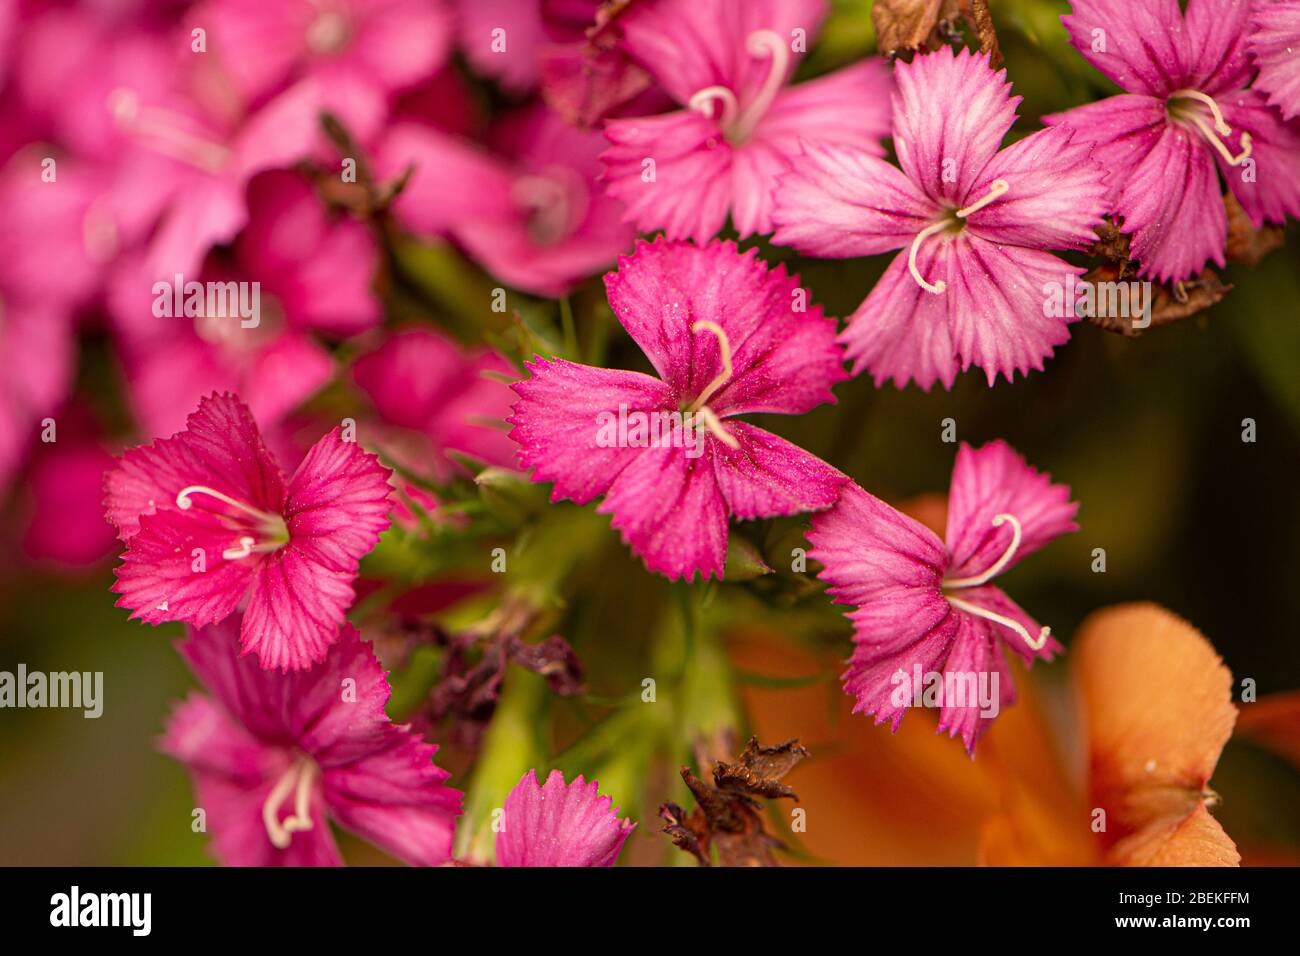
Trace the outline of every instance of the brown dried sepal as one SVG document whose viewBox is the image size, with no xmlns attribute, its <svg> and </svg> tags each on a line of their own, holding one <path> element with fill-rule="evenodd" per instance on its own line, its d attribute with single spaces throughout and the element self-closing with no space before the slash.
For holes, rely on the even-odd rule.
<svg viewBox="0 0 1300 956">
<path fill-rule="evenodd" d="M 959 37 L 956 27 L 958 20 L 964 20 L 979 41 L 981 51 L 989 54 L 992 67 L 997 70 L 1002 64 L 1003 60 L 986 0 L 877 0 L 871 11 L 876 33 L 878 50 L 882 54 L 910 59 L 911 54 L 918 51 L 934 51 Z"/>
<path fill-rule="evenodd" d="M 1155 328 L 1184 319 L 1213 306 L 1223 299 L 1233 286 L 1224 283 L 1214 271 L 1206 268 L 1196 278 L 1169 284 L 1151 284 L 1151 318 L 1148 328 Z M 1139 336 L 1145 329 L 1134 329 L 1131 316 L 1088 316 L 1088 321 L 1102 329 L 1132 338 Z M 1092 283 L 1131 281 L 1132 272 L 1125 274 L 1124 265 L 1109 264 L 1095 267 L 1084 276 L 1084 281 Z"/>
<path fill-rule="evenodd" d="M 692 854 L 704 865 L 711 865 L 711 848 L 716 848 L 720 866 L 778 866 L 772 850 L 781 846 L 781 842 L 765 831 L 762 800 L 786 797 L 797 800 L 796 792 L 780 781 L 808 752 L 793 740 L 770 748 L 760 745 L 756 737 L 752 737 L 737 762 L 715 761 L 712 773 L 714 782 L 710 784 L 695 776 L 689 767 L 681 767 L 681 776 L 697 802 L 697 808 L 688 815 L 675 803 L 661 805 L 660 816 L 666 823 L 664 830 L 678 847 Z"/>
<path fill-rule="evenodd" d="M 1228 260 L 1242 262 L 1252 268 L 1256 267 L 1265 256 L 1285 243 L 1285 230 L 1279 226 L 1264 226 L 1257 230 L 1235 196 L 1229 191 L 1224 196 L 1228 227 L 1226 252 Z"/>
</svg>

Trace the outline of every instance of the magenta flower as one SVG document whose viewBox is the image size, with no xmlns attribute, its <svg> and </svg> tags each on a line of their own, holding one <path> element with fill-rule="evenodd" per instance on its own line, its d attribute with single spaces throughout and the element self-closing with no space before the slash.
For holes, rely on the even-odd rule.
<svg viewBox="0 0 1300 956">
<path fill-rule="evenodd" d="M 485 350 L 463 351 L 456 343 L 427 327 L 393 333 L 376 349 L 359 357 L 352 368 L 356 384 L 370 397 L 379 418 L 372 428 L 387 458 L 416 473 L 443 482 L 451 476 L 455 465 L 446 452 L 461 452 L 494 466 L 513 467 L 518 448 L 506 433 L 506 420 L 515 396 L 499 376 L 515 376 L 515 370 L 499 354 Z"/>
<path fill-rule="evenodd" d="M 408 123 L 395 126 L 380 149 L 376 164 L 381 176 L 396 176 L 413 164 L 416 170 L 392 207 L 397 218 L 406 227 L 423 236 L 453 236 L 470 255 L 501 280 L 526 292 L 560 297 L 596 271 L 605 269 L 634 242 L 634 230 L 622 221 L 623 209 L 598 187 L 598 155 L 604 141 L 599 134 L 571 128 L 546 108 L 527 108 L 514 114 L 493 132 L 500 156 L 446 133 Z"/>
<path fill-rule="evenodd" d="M 636 372 L 594 368 L 559 359 L 539 358 L 527 365 L 533 377 L 512 386 L 520 396 L 510 420 L 523 467 L 533 471 L 533 481 L 554 481 L 552 500 L 570 499 L 582 505 L 604 495 L 599 512 L 613 515 L 612 525 L 650 570 L 675 578 L 724 574 L 729 515 L 744 519 L 793 514 L 829 507 L 846 478 L 831 466 L 775 435 L 732 417 L 749 413 L 801 414 L 833 398 L 830 386 L 845 378 L 833 320 L 807 302 L 807 293 L 780 267 L 770 271 L 752 249 L 742 255 L 729 241 L 704 246 L 661 240 L 641 244 L 604 279 L 611 306 L 628 333 L 646 354 L 660 378 Z"/>
<path fill-rule="evenodd" d="M 1266 0 L 1256 4 L 1251 17 L 1248 47 L 1259 73 L 1252 87 L 1268 95 L 1268 103 L 1280 110 L 1285 119 L 1292 120 L 1300 116 L 1300 0 Z"/>
<path fill-rule="evenodd" d="M 223 621 L 244 604 L 241 637 L 244 653 L 256 653 L 263 668 L 300 669 L 322 660 L 339 635 L 339 627 L 354 596 L 352 584 L 360 562 L 389 524 L 389 471 L 335 428 L 310 449 L 288 483 L 266 448 L 247 406 L 229 394 L 204 398 L 178 435 L 126 451 L 106 477 L 106 513 L 127 546 L 112 590 L 120 596 L 116 606 L 133 609 L 131 617 L 153 624 L 176 620 L 200 627 Z"/>
<path fill-rule="evenodd" d="M 1285 123 L 1259 91 L 1245 89 L 1253 73 L 1245 47 L 1251 9 L 1250 0 L 1189 0 L 1184 15 L 1177 0 L 1074 0 L 1072 14 L 1063 17 L 1075 47 L 1096 68 L 1129 92 L 1043 119 L 1049 125 L 1068 124 L 1095 146 L 1094 156 L 1108 169 L 1109 205 L 1122 219 L 1121 229 L 1132 236 L 1130 255 L 1141 262 L 1140 274 L 1165 282 L 1185 279 L 1199 272 L 1209 260 L 1224 266 L 1227 222 L 1217 168 L 1256 228 L 1300 213 L 1300 123 Z"/>
<path fill-rule="evenodd" d="M 777 187 L 774 242 L 823 257 L 858 257 L 902 249 L 850 320 L 841 337 L 858 373 L 869 369 L 877 385 L 891 378 L 900 388 L 913 380 L 927 391 L 937 380 L 950 389 L 958 373 L 974 364 L 984 369 L 989 383 L 1037 368 L 1069 337 L 1068 325 L 1076 316 L 1053 316 L 1044 306 L 1045 287 L 1084 272 L 1044 250 L 1087 248 L 1104 213 L 1104 171 L 1089 159 L 1089 149 L 1065 129 L 1039 131 L 999 151 L 1002 139 L 1013 124 L 1020 97 L 1011 97 L 1004 71 L 992 72 L 987 55 L 944 49 L 895 66 L 897 89 L 893 99 L 893 140 L 902 171 L 859 148 L 815 144 Z"/>
<path fill-rule="evenodd" d="M 873 59 L 790 88 L 790 76 L 826 13 L 824 0 L 665 0 L 629 9 L 618 21 L 623 32 L 622 49 L 685 109 L 657 116 L 609 120 L 604 132 L 613 146 L 603 154 L 609 193 L 622 201 L 641 232 L 663 230 L 670 239 L 692 237 L 701 243 L 717 235 L 729 215 L 740 238 L 773 230 L 771 186 L 781 172 L 790 169 L 806 144 L 835 144 L 882 156 L 879 140 L 887 131 L 890 82 L 883 61 Z"/>
<path fill-rule="evenodd" d="M 377 132 L 386 117 L 390 99 L 399 91 L 413 86 L 437 69 L 446 58 L 452 38 L 453 12 L 440 0 L 277 0 L 211 0 L 203 7 L 204 21 L 211 24 L 214 51 L 246 100 L 255 101 L 296 80 L 308 78 L 318 84 L 324 103 L 345 121 L 353 135 L 365 140 Z"/>
<path fill-rule="evenodd" d="M 264 670 L 239 652 L 239 621 L 233 617 L 221 624 L 191 632 L 178 648 L 212 696 L 194 692 L 176 708 L 168 722 L 160 749 L 189 766 L 199 806 L 206 812 L 215 857 L 227 866 L 331 866 L 343 863 L 328 823 L 329 819 L 411 865 L 438 865 L 449 861 L 455 820 L 461 811 L 461 792 L 444 785 L 450 774 L 431 763 L 438 747 L 425 743 L 407 727 L 393 724 L 384 712 L 391 689 L 370 644 L 347 624 L 321 664 L 309 670 L 286 674 Z"/>
<path fill-rule="evenodd" d="M 855 649 L 844 677 L 844 691 L 857 699 L 854 711 L 874 716 L 876 724 L 891 720 L 894 731 L 931 674 L 942 674 L 945 692 L 932 705 L 941 707 L 938 731 L 961 736 L 970 753 L 1001 708 L 1015 702 L 1014 686 L 1002 652 L 1008 648 L 1030 663 L 1037 658 L 1049 660 L 1062 646 L 991 581 L 1006 569 L 1061 534 L 1075 530 L 1076 503 L 1069 501 L 1069 489 L 1034 470 L 1004 442 L 997 441 L 975 450 L 963 444 L 958 453 L 949 495 L 946 544 L 927 528 L 854 485 L 847 485 L 835 508 L 813 517 L 809 556 L 824 565 L 820 575 L 837 603 L 852 605 Z M 990 691 L 983 704 L 979 699 L 983 690 Z M 964 690 L 950 697 L 953 686 Z"/>
<path fill-rule="evenodd" d="M 539 785 L 534 770 L 530 770 L 508 794 L 504 806 L 503 827 L 496 837 L 495 857 L 497 865 L 509 867 L 612 867 L 636 823 L 630 820 L 620 820 L 609 796 L 599 796 L 597 781 L 586 783 L 580 774 L 568 785 L 559 770 L 552 770 L 544 785 Z"/>
</svg>

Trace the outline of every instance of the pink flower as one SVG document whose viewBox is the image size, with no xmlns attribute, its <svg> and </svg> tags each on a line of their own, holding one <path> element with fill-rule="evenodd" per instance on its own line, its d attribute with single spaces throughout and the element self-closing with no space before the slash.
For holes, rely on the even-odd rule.
<svg viewBox="0 0 1300 956">
<path fill-rule="evenodd" d="M 999 151 L 1021 98 L 1011 96 L 1004 71 L 992 72 L 986 56 L 944 49 L 895 66 L 898 89 L 893 104 L 894 144 L 902 171 L 860 149 L 816 145 L 777 188 L 774 242 L 824 257 L 857 257 L 902 249 L 841 334 L 856 373 L 869 369 L 877 385 L 891 378 L 900 387 L 914 380 L 926 391 L 938 380 L 950 389 L 958 373 L 975 364 L 984 369 L 989 383 L 1037 368 L 1069 337 L 1067 325 L 1075 316 L 1052 316 L 1044 304 L 1046 289 L 1084 271 L 1043 250 L 1087 248 L 1105 211 L 1102 169 L 1089 159 L 1089 148 L 1065 129 L 1041 131 Z"/>
<path fill-rule="evenodd" d="M 704 247 L 662 240 L 641 244 L 605 280 L 611 308 L 661 377 L 578 365 L 561 359 L 537 359 L 527 365 L 533 377 L 512 386 L 520 396 L 510 420 L 522 463 L 536 481 L 554 481 L 552 500 L 570 499 L 582 505 L 604 495 L 599 512 L 614 515 L 612 525 L 650 570 L 675 578 L 724 574 L 729 515 L 744 519 L 793 514 L 829 507 L 846 478 L 833 468 L 785 440 L 732 417 L 749 413 L 801 414 L 833 398 L 830 387 L 844 377 L 834 324 L 781 267 L 769 271 L 753 249 L 741 255 L 732 243 L 714 242 Z"/>
<path fill-rule="evenodd" d="M 401 223 L 421 235 L 451 235 L 490 272 L 511 286 L 543 296 L 561 296 L 593 273 L 608 267 L 633 242 L 635 231 L 622 221 L 622 207 L 598 189 L 600 134 L 573 129 L 547 109 L 533 108 L 513 114 L 496 131 L 496 141 L 507 160 L 445 133 L 407 123 L 394 127 L 375 162 L 382 176 L 394 176 L 413 164 L 416 170 L 392 208 Z"/>
<path fill-rule="evenodd" d="M 211 24 L 214 51 L 247 101 L 255 101 L 293 81 L 309 78 L 318 84 L 324 105 L 338 115 L 358 139 L 367 140 L 381 127 L 393 95 L 432 74 L 446 59 L 452 36 L 452 13 L 440 0 L 276 0 L 211 0 L 202 8 L 203 20 Z"/>
<path fill-rule="evenodd" d="M 541 0 L 456 0 L 459 41 L 466 58 L 477 73 L 497 80 L 503 89 L 512 94 L 525 94 L 537 85 L 540 50 L 546 40 Z"/>
<path fill-rule="evenodd" d="M 613 146 L 603 154 L 609 193 L 622 201 L 641 232 L 663 230 L 669 238 L 693 237 L 701 243 L 719 233 L 729 215 L 740 238 L 773 230 L 771 186 L 809 144 L 837 144 L 882 156 L 879 139 L 887 132 L 889 79 L 882 60 L 870 60 L 790 88 L 789 78 L 826 12 L 825 0 L 666 0 L 631 8 L 620 19 L 623 50 L 636 61 L 685 109 L 657 116 L 609 120 L 604 132 Z"/>
<path fill-rule="evenodd" d="M 1252 87 L 1268 95 L 1268 103 L 1280 110 L 1285 119 L 1290 120 L 1300 117 L 1300 0 L 1265 0 L 1257 4 L 1251 17 L 1248 48 L 1260 72 Z"/>
<path fill-rule="evenodd" d="M 306 671 L 284 674 L 262 669 L 238 652 L 239 621 L 234 617 L 224 623 L 192 632 L 178 648 L 212 696 L 192 692 L 170 717 L 160 748 L 188 766 L 213 836 L 212 851 L 222 864 L 232 866 L 329 866 L 343 863 L 328 823 L 329 819 L 411 865 L 440 865 L 450 859 L 455 817 L 460 814 L 461 793 L 444 785 L 449 775 L 431 762 L 438 747 L 425 743 L 407 727 L 394 725 L 384 713 L 391 690 L 374 652 L 351 625 L 346 625 L 320 665 Z"/>
<path fill-rule="evenodd" d="M 1069 489 L 1035 470 L 1000 440 L 975 450 L 963 444 L 958 453 L 949 496 L 946 543 L 925 527 L 854 485 L 847 486 L 834 509 L 813 517 L 809 556 L 823 565 L 820 575 L 837 603 L 852 605 L 855 650 L 844 677 L 844 691 L 857 699 L 854 711 L 874 716 L 876 724 L 891 720 L 894 731 L 932 673 L 945 676 L 938 730 L 961 736 L 970 753 L 999 710 L 1015 701 L 1014 687 L 1003 653 L 1008 648 L 1029 663 L 1038 658 L 1048 660 L 1062 648 L 1051 635 L 990 581 L 1010 566 L 1065 532 L 1078 530 L 1073 520 L 1079 506 L 1069 500 Z M 964 686 L 965 696 L 949 697 L 946 688 Z"/>
<path fill-rule="evenodd" d="M 279 170 L 262 173 L 250 182 L 247 195 L 250 217 L 234 247 L 241 277 L 261 283 L 263 293 L 274 296 L 291 326 L 339 336 L 354 335 L 379 323 L 383 310 L 371 287 L 379 265 L 380 254 L 373 235 L 364 224 L 348 216 L 332 217 L 307 180 L 296 173 Z"/>
<path fill-rule="evenodd" d="M 310 449 L 288 483 L 266 448 L 247 406 L 229 394 L 205 398 L 178 435 L 127 451 L 106 477 L 106 514 L 127 546 L 113 591 L 120 595 L 117 606 L 133 609 L 131 617 L 152 624 L 178 620 L 201 627 L 223 621 L 245 603 L 240 635 L 244 653 L 256 653 L 263 668 L 302 669 L 324 658 L 354 597 L 352 583 L 361 560 L 389 524 L 389 471 L 335 428 Z"/>
<path fill-rule="evenodd" d="M 23 551 L 30 558 L 71 570 L 97 565 L 111 554 L 115 543 L 113 531 L 103 520 L 99 500 L 105 469 L 111 465 L 111 458 L 95 440 L 69 434 L 67 417 L 59 415 L 59 441 L 41 446 L 28 471 L 25 483 L 28 490 L 27 523 L 22 542 Z"/>
<path fill-rule="evenodd" d="M 632 820 L 618 820 L 618 812 L 609 796 L 599 797 L 597 781 L 586 783 L 580 774 L 568 785 L 559 770 L 552 770 L 544 785 L 539 785 L 534 770 L 530 770 L 508 794 L 504 804 L 503 829 L 497 833 L 495 855 L 497 865 L 509 867 L 612 867 L 627 838 L 636 825 Z"/>
<path fill-rule="evenodd" d="M 380 420 L 378 440 L 390 458 L 413 471 L 444 482 L 454 470 L 446 452 L 459 451 L 491 465 L 510 467 L 514 464 L 517 447 L 506 433 L 506 419 L 515 395 L 497 376 L 516 374 L 510 365 L 497 353 L 484 350 L 466 351 L 430 328 L 417 328 L 391 335 L 380 347 L 358 358 L 352 370 L 357 384 L 370 397 Z"/>
<path fill-rule="evenodd" d="M 1072 14 L 1063 18 L 1075 46 L 1092 65 L 1129 92 L 1044 118 L 1048 125 L 1069 124 L 1096 147 L 1093 155 L 1108 169 L 1109 205 L 1123 219 L 1122 230 L 1132 236 L 1131 255 L 1142 263 L 1140 273 L 1164 282 L 1182 280 L 1199 272 L 1209 260 L 1224 266 L 1227 225 L 1219 173 L 1256 227 L 1300 214 L 1300 123 L 1285 123 L 1259 91 L 1245 89 L 1253 74 L 1245 44 L 1251 9 L 1250 0 L 1189 0 L 1184 15 L 1177 0 L 1074 0 Z"/>
</svg>

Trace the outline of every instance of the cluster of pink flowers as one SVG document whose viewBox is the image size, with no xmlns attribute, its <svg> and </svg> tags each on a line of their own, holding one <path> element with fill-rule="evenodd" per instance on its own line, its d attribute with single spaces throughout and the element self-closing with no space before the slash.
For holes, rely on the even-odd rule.
<svg viewBox="0 0 1300 956">
<path fill-rule="evenodd" d="M 458 454 L 552 484 L 552 501 L 595 502 L 647 570 L 677 581 L 725 577 L 730 521 L 812 513 L 809 556 L 852 622 L 855 647 L 843 684 L 859 711 L 897 727 L 905 708 L 893 698 L 899 672 L 997 672 L 1002 706 L 1015 700 L 1006 650 L 1032 663 L 1062 647 L 992 581 L 1012 564 L 1076 527 L 1070 494 L 1000 441 L 957 452 L 945 540 L 870 494 L 839 469 L 744 417 L 810 413 L 852 374 L 928 389 L 978 365 L 990 384 L 1042 369 L 1076 317 L 1043 310 L 1043 286 L 1085 273 L 1068 255 L 1090 248 L 1107 216 L 1128 236 L 1142 276 L 1173 283 L 1224 261 L 1227 233 L 1221 179 L 1256 227 L 1300 216 L 1300 7 L 1294 0 L 1075 0 L 1064 22 L 1079 53 L 1126 92 L 1045 119 L 1046 126 L 1006 145 L 1021 100 L 987 55 L 945 48 L 891 63 L 875 57 L 800 83 L 794 76 L 829 12 L 827 0 L 662 0 L 631 4 L 611 19 L 602 4 L 457 0 L 205 0 L 189 8 L 141 1 L 116 5 L 19 3 L 22 44 L 1 23 L 0 348 L 13 371 L 0 390 L 0 489 L 32 455 L 44 420 L 74 421 L 75 331 L 88 325 L 105 334 L 143 443 L 106 469 L 104 509 L 122 544 L 116 602 L 144 623 L 188 626 L 180 651 L 209 693 L 192 695 L 170 718 L 163 747 L 190 767 L 222 861 L 233 864 L 338 864 L 327 818 L 411 864 L 449 863 L 461 799 L 418 732 L 385 716 L 390 687 L 375 652 L 348 621 L 362 562 L 396 518 L 439 507 L 423 485 L 463 473 Z M 385 243 L 396 232 L 435 247 L 450 244 L 510 290 L 557 299 L 603 273 L 608 305 L 655 375 L 535 354 L 521 371 L 496 349 L 467 347 L 433 328 L 389 321 L 378 284 L 401 286 Z M 505 801 L 499 865 L 612 865 L 631 829 L 595 784 L 527 773 Z M 719 236 L 730 221 L 734 241 L 761 235 L 806 257 L 896 256 L 842 330 L 794 274 Z M 691 445 L 603 441 L 599 420 L 636 414 L 689 422 Z M 938 726 L 973 749 L 992 719 L 977 706 L 943 706 Z M 484 123 L 455 55 L 511 105 Z M 255 285 L 253 307 L 165 311 L 191 299 Z M 59 472 L 97 484 L 104 460 L 64 456 Z M 359 410 L 339 423 L 330 391 L 356 386 Z M 104 550 L 66 531 L 73 557 Z"/>
</svg>

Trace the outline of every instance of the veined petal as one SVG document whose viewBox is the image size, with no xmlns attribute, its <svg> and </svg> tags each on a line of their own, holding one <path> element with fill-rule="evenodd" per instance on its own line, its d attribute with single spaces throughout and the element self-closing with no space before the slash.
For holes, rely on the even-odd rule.
<svg viewBox="0 0 1300 956">
<path fill-rule="evenodd" d="M 1139 274 L 1165 282 L 1180 281 L 1199 272 L 1209 260 L 1224 266 L 1227 224 L 1214 162 L 1208 145 L 1201 140 L 1200 134 L 1175 124 L 1168 124 L 1152 149 L 1126 180 L 1116 206 L 1123 218 L 1122 230 L 1132 235 L 1130 255 L 1143 264 Z"/>
<path fill-rule="evenodd" d="M 1267 95 L 1269 104 L 1280 110 L 1284 118 L 1289 120 L 1300 117 L 1300 0 L 1274 0 L 1270 3 L 1256 5 L 1252 18 L 1248 48 L 1260 72 L 1253 87 Z"/>
<path fill-rule="evenodd" d="M 618 819 L 618 808 L 613 807 L 611 797 L 599 795 L 597 781 L 587 783 L 580 774 L 567 786 L 560 770 L 552 770 L 543 786 L 538 784 L 535 771 L 530 769 L 507 796 L 504 805 L 503 826 L 496 838 L 496 864 L 509 867 L 612 867 L 628 836 L 636 825 L 633 821 Z"/>
<path fill-rule="evenodd" d="M 1071 0 L 1072 13 L 1062 17 L 1073 44 L 1083 57 L 1101 72 L 1126 90 L 1161 98 L 1186 85 L 1187 65 L 1192 59 L 1178 0 L 1143 0 L 1137 3 L 1126 0 Z"/>
<path fill-rule="evenodd" d="M 971 615 L 958 612 L 959 624 L 947 657 L 942 665 L 943 689 L 937 732 L 954 737 L 960 736 L 969 754 L 973 757 L 978 739 L 986 732 L 1003 708 L 1013 705 L 1016 697 L 1012 674 L 988 623 Z"/>
<path fill-rule="evenodd" d="M 740 446 L 734 449 L 720 441 L 713 442 L 713 462 L 718 485 L 730 513 L 741 519 L 788 515 L 828 508 L 836 501 L 840 487 L 848 482 L 848 478 L 815 456 L 777 436 L 744 422 L 725 420 L 723 426 Z"/>
<path fill-rule="evenodd" d="M 187 419 L 186 428 L 170 438 L 126 451 L 105 480 L 107 519 L 118 528 L 120 537 L 126 542 L 140 529 L 140 517 L 165 509 L 175 509 L 177 494 L 191 484 L 203 484 L 257 508 L 278 513 L 283 503 L 284 487 L 279 468 L 265 446 L 250 412 L 234 395 L 213 395 L 201 400 L 197 409 Z"/>
<path fill-rule="evenodd" d="M 831 258 L 868 256 L 904 247 L 935 217 L 937 205 L 896 167 L 856 147 L 809 142 L 797 163 L 780 180 L 774 192 L 775 244 L 793 247 L 803 254 Z"/>
<path fill-rule="evenodd" d="M 612 146 L 599 157 L 605 166 L 606 193 L 625 204 L 628 220 L 634 222 L 640 231 L 651 232 L 662 229 L 668 238 L 692 238 L 702 243 L 712 238 L 724 226 L 732 201 L 732 171 L 733 147 L 724 139 L 717 121 L 691 109 L 650 117 L 608 120 L 603 129 Z"/>
<path fill-rule="evenodd" d="M 1095 145 L 1091 156 L 1107 172 L 1106 183 L 1112 201 L 1116 200 L 1136 168 L 1156 146 L 1169 124 L 1167 109 L 1163 100 L 1144 95 L 1127 94 L 1111 97 L 1063 112 L 1042 117 L 1048 127 L 1067 126 L 1075 130 L 1075 141 L 1084 141 Z"/>
<path fill-rule="evenodd" d="M 952 563 L 946 574 L 953 579 L 981 575 L 1001 558 L 1014 538 L 1012 523 L 993 524 L 999 514 L 1009 514 L 1017 520 L 1021 537 L 1013 558 L 1003 567 L 1011 567 L 1062 534 L 1079 530 L 1074 520 L 1079 504 L 1070 500 L 1070 488 L 1065 485 L 1052 483 L 1050 475 L 1037 471 L 1006 443 L 998 440 L 976 449 L 962 442 L 957 454 L 949 495 L 946 540 Z"/>
<path fill-rule="evenodd" d="M 1042 369 L 1044 360 L 1069 339 L 1068 323 L 1077 320 L 1076 315 L 1054 316 L 1046 304 L 1046 293 L 1084 271 L 1044 251 L 987 241 L 971 231 L 947 243 L 946 270 L 934 273 L 947 283 L 945 292 L 934 298 L 947 299 L 951 340 L 964 370 L 972 365 L 982 368 L 991 387 L 1001 374 L 1010 382 L 1016 374 Z"/>
<path fill-rule="evenodd" d="M 1185 87 L 1202 90 L 1212 96 L 1241 88 L 1250 82 L 1252 70 L 1247 47 L 1248 28 L 1252 8 L 1261 5 L 1250 0 L 1187 0 L 1183 31 L 1187 49 Z"/>
<path fill-rule="evenodd" d="M 1008 182 L 1007 193 L 967 217 L 968 228 L 975 234 L 996 243 L 1039 249 L 1085 249 L 1096 241 L 1095 227 L 1101 224 L 1108 209 L 1105 169 L 1091 159 L 1092 147 L 1069 127 L 1059 126 L 1034 133 L 996 154 L 972 189 L 972 196 L 986 195 L 997 178 Z"/>
<path fill-rule="evenodd" d="M 533 471 L 533 481 L 554 481 L 552 501 L 569 499 L 582 505 L 607 492 L 618 475 L 640 451 L 607 441 L 610 416 L 617 416 L 623 406 L 630 413 L 664 411 L 672 408 L 672 392 L 662 381 L 641 373 L 588 367 L 563 360 L 537 358 L 525 365 L 533 376 L 511 386 L 520 397 L 508 420 L 514 427 L 510 435 L 519 445 L 518 458 L 523 469 Z"/>
<path fill-rule="evenodd" d="M 1233 127 L 1233 143 L 1243 131 L 1251 136 L 1251 156 L 1247 162 L 1237 167 L 1231 166 L 1216 153 L 1215 158 L 1227 184 L 1257 228 L 1266 222 L 1281 223 L 1288 217 L 1300 217 L 1300 119 L 1285 121 L 1255 90 L 1243 90 L 1219 100 L 1226 120 Z"/>
<path fill-rule="evenodd" d="M 960 207 L 977 198 L 970 192 L 1013 123 L 1021 97 L 1011 95 L 1004 70 L 992 71 L 987 54 L 971 54 L 965 49 L 955 56 L 948 46 L 936 52 L 917 56 L 909 63 L 895 64 L 896 92 L 893 99 L 893 138 L 901 169 L 931 197 Z"/>
<path fill-rule="evenodd" d="M 711 576 L 723 578 L 728 535 L 728 513 L 716 476 L 712 455 L 716 440 L 705 437 L 702 456 L 688 459 L 684 449 L 672 447 L 641 448 L 615 480 L 597 511 L 614 516 L 611 523 L 631 550 L 644 561 L 647 569 L 675 580 L 680 577 L 690 581 L 698 571 L 706 581 Z"/>
</svg>

